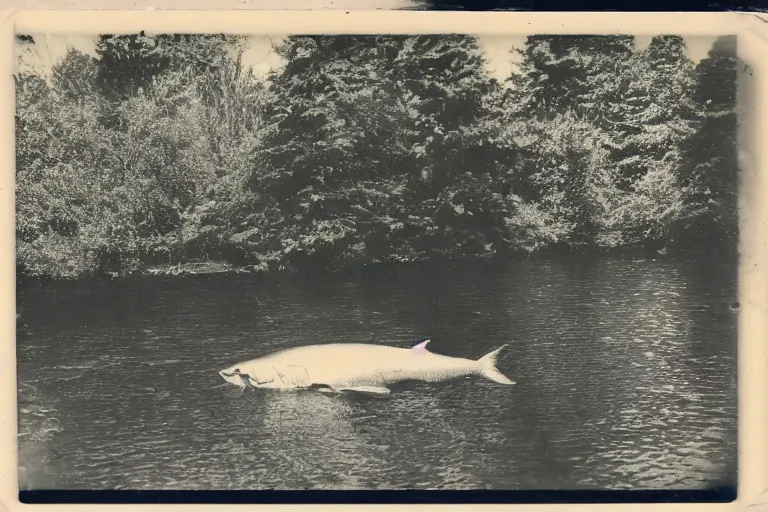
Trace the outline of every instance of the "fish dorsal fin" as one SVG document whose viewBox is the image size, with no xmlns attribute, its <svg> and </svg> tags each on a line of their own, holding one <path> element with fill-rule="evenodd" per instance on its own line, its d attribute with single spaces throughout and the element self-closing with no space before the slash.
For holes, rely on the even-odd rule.
<svg viewBox="0 0 768 512">
<path fill-rule="evenodd" d="M 413 351 L 418 353 L 421 352 L 425 352 L 427 344 L 432 340 L 429 339 L 425 339 L 425 340 L 413 346 L 412 349 Z"/>
</svg>

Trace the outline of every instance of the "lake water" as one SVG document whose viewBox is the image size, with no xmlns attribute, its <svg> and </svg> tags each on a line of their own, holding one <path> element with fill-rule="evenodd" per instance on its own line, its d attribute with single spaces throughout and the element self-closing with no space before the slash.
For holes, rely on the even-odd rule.
<svg viewBox="0 0 768 512">
<path fill-rule="evenodd" d="M 109 281 L 26 283 L 18 289 L 18 309 L 24 324 L 18 335 L 20 488 L 25 489 L 580 489 L 693 489 L 736 484 L 736 351 L 737 293 L 732 266 L 632 259 L 599 259 L 579 262 L 524 261 L 505 268 L 458 272 L 405 270 L 384 279 L 268 278 L 246 275 L 144 278 Z M 504 343 L 511 343 L 499 360 L 499 369 L 518 384 L 508 387 L 478 378 L 431 384 L 409 383 L 396 386 L 387 398 L 300 392 L 241 391 L 224 383 L 217 370 L 277 349 L 315 343 L 356 342 L 409 346 L 422 337 L 431 337 L 430 351 L 475 359 Z"/>
</svg>

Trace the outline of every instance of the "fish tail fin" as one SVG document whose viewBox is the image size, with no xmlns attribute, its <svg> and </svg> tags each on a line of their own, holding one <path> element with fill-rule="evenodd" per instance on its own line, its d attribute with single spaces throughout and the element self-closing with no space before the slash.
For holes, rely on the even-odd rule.
<svg viewBox="0 0 768 512">
<path fill-rule="evenodd" d="M 497 383 L 508 385 L 512 385 L 516 383 L 509 379 L 500 372 L 496 367 L 497 359 L 499 354 L 507 345 L 505 344 L 482 357 L 478 360 L 481 375 Z"/>
</svg>

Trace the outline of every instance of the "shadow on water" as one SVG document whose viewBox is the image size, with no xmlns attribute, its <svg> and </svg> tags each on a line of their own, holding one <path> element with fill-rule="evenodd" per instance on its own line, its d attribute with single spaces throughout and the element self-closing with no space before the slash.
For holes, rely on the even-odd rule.
<svg viewBox="0 0 768 512">
<path fill-rule="evenodd" d="M 59 431 L 34 444 L 28 434 L 20 436 L 20 474 L 28 488 L 111 489 L 380 489 L 395 488 L 502 489 L 701 488 L 735 480 L 735 372 L 736 314 L 731 307 L 735 283 L 708 267 L 672 261 L 574 260 L 568 262 L 527 260 L 503 269 L 408 270 L 356 280 L 316 276 L 312 279 L 262 279 L 251 276 L 211 276 L 203 278 L 146 278 L 115 282 L 26 284 L 18 299 L 27 327 L 18 340 L 19 379 L 36 387 L 19 389 L 23 407 L 56 408 Z M 361 342 L 408 346 L 423 335 L 432 338 L 431 351 L 475 359 L 508 342 L 498 368 L 518 384 L 508 387 L 475 377 L 442 383 L 403 383 L 386 399 L 310 392 L 247 392 L 223 385 L 218 369 L 276 350 L 310 343 Z M 41 427 L 28 420 L 21 433 Z"/>
</svg>

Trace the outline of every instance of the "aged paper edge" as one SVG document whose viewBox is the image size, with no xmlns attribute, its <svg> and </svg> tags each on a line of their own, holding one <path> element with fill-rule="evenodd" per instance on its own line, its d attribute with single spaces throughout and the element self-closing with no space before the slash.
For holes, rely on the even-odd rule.
<svg viewBox="0 0 768 512">
<path fill-rule="evenodd" d="M 768 197 L 767 156 L 759 151 L 765 132 L 768 100 L 759 92 L 768 91 L 768 77 L 764 71 L 768 47 L 768 16 L 754 13 L 583 13 L 461 12 L 373 11 L 381 2 L 366 0 L 362 5 L 370 10 L 349 10 L 353 2 L 317 2 L 312 0 L 268 1 L 242 8 L 235 2 L 208 2 L 211 7 L 227 6 L 231 11 L 202 10 L 164 10 L 182 2 L 112 2 L 80 2 L 71 7 L 98 9 L 133 9 L 117 11 L 67 9 L 23 11 L 7 6 L 0 14 L 0 37 L 5 48 L 0 54 L 2 70 L 1 109 L 2 171 L 0 175 L 0 243 L 2 291 L 0 295 L 0 390 L 0 454 L 0 507 L 9 510 L 39 510 L 47 507 L 18 503 L 16 444 L 16 401 L 14 220 L 14 81 L 14 33 L 40 33 L 73 34 L 151 32 L 274 34 L 327 33 L 466 33 L 490 35 L 544 33 L 636 34 L 739 35 L 739 54 L 752 70 L 743 74 L 740 105 L 742 181 L 740 194 L 741 232 L 739 347 L 739 481 L 737 501 L 727 504 L 670 504 L 482 505 L 485 510 L 531 510 L 556 509 L 585 511 L 594 509 L 632 511 L 654 507 L 660 510 L 741 510 L 768 511 L 766 400 L 767 338 L 764 317 L 768 290 L 765 233 L 768 210 L 763 204 Z M 179 508 L 212 511 L 222 506 L 210 505 L 56 505 L 64 512 L 82 509 L 133 510 Z M 295 510 L 311 508 L 336 509 L 336 505 L 226 505 L 239 508 Z M 355 509 L 385 509 L 420 508 L 424 505 L 355 505 Z M 476 505 L 442 505 L 440 509 L 475 510 Z M 48 7 L 51 2 L 38 2 L 39 7 Z"/>
</svg>

